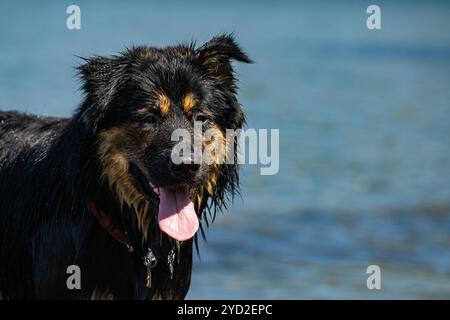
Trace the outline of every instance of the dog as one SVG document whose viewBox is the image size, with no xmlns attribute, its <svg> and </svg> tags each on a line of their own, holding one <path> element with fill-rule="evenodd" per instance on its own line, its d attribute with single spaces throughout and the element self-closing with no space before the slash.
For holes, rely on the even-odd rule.
<svg viewBox="0 0 450 320">
<path fill-rule="evenodd" d="M 175 129 L 185 129 L 194 140 L 194 123 L 201 123 L 201 134 L 208 128 L 214 128 L 224 139 L 220 146 L 228 151 L 231 145 L 224 134 L 227 129 L 241 129 L 246 119 L 237 98 L 237 86 L 232 61 L 251 63 L 250 59 L 238 45 L 232 35 L 221 34 L 198 47 L 195 43 L 161 48 L 137 46 L 111 57 L 97 56 L 83 60 L 78 68 L 84 96 L 81 104 L 70 118 L 39 117 L 11 111 L 0 113 L 0 296 L 4 299 L 183 299 L 188 291 L 191 279 L 193 248 L 197 245 L 198 231 L 214 219 L 216 211 L 224 208 L 239 190 L 238 165 L 232 161 L 194 162 L 192 157 L 177 164 L 171 158 L 175 143 L 171 137 Z M 202 139 L 202 148 L 209 144 Z M 236 157 L 236 146 L 231 151 Z"/>
</svg>

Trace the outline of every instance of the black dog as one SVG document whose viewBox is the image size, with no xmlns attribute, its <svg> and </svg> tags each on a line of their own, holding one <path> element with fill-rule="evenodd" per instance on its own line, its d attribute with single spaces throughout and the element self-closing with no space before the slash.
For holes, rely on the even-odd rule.
<svg viewBox="0 0 450 320">
<path fill-rule="evenodd" d="M 79 68 L 86 99 L 72 117 L 67 119 L 34 117 L 13 112 L 0 112 L 0 297 L 7 299 L 112 299 L 181 299 L 186 295 L 190 282 L 193 247 L 200 221 L 207 223 L 238 188 L 238 168 L 235 163 L 214 161 L 207 164 L 188 162 L 176 164 L 170 159 L 174 144 L 170 134 L 176 129 L 185 129 L 194 137 L 194 121 L 202 122 L 203 129 L 215 127 L 225 140 L 225 130 L 242 128 L 244 116 L 236 97 L 236 86 L 231 60 L 251 63 L 229 34 L 214 38 L 199 48 L 194 45 L 162 48 L 135 47 L 118 56 L 87 59 Z M 72 265 L 79 266 L 81 289 L 67 287 Z M 231 141 L 225 141 L 221 146 L 227 149 Z M 236 146 L 231 152 L 236 157 Z M 203 141 L 202 148 L 209 143 Z"/>
</svg>

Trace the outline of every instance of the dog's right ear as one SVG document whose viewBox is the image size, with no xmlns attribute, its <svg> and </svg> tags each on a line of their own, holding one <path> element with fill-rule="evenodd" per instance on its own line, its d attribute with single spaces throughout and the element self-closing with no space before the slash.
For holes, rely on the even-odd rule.
<svg viewBox="0 0 450 320">
<path fill-rule="evenodd" d="M 81 58 L 86 62 L 79 66 L 78 69 L 81 80 L 83 81 L 82 88 L 86 95 L 94 99 L 96 103 L 105 106 L 109 103 L 110 99 L 116 88 L 119 82 L 118 71 L 122 64 L 120 62 L 119 58 L 115 57 L 111 58 L 101 57 L 96 57 L 87 59 L 85 58 Z"/>
<path fill-rule="evenodd" d="M 123 61 L 118 57 L 107 58 L 98 56 L 90 59 L 82 58 L 85 62 L 77 68 L 82 82 L 82 89 L 86 95 L 85 100 L 78 110 L 79 116 L 81 121 L 87 123 L 93 134 L 97 132 L 98 125 L 104 116 L 105 112 L 108 108 L 113 96 L 120 84 L 120 70 L 124 65 Z"/>
</svg>

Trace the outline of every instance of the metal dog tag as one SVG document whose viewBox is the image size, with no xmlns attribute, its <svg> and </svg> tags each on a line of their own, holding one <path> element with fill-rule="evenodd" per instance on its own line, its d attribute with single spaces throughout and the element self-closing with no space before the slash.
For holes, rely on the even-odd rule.
<svg viewBox="0 0 450 320">
<path fill-rule="evenodd" d="M 176 241 L 177 255 L 176 253 L 177 258 L 177 262 L 179 265 L 180 261 L 180 255 L 181 257 L 180 251 L 180 247 L 182 243 L 182 241 Z"/>
<path fill-rule="evenodd" d="M 144 257 L 144 259 L 143 263 L 147 270 L 146 282 L 146 286 L 147 288 L 151 288 L 152 284 L 151 273 L 151 269 L 156 266 L 157 262 L 156 256 L 154 255 L 153 251 L 149 248 L 147 253 Z"/>
<path fill-rule="evenodd" d="M 169 253 L 168 256 L 168 263 L 170 274 L 170 279 L 173 279 L 174 267 L 175 254 L 175 250 L 172 248 Z"/>
</svg>

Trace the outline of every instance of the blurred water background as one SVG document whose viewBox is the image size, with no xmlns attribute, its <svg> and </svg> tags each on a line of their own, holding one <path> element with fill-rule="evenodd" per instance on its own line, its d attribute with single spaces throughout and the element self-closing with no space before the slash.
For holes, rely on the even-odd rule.
<svg viewBox="0 0 450 320">
<path fill-rule="evenodd" d="M 382 12 L 382 30 L 369 31 L 366 27 L 368 1 L 276 1 L 220 1 L 49 1 L 1 1 L 0 8 L 0 110 L 15 109 L 43 115 L 69 116 L 80 101 L 81 95 L 74 68 L 81 61 L 74 55 L 113 54 L 133 44 L 166 45 L 195 39 L 201 44 L 217 33 L 235 32 L 237 39 L 255 61 L 254 65 L 236 66 L 240 79 L 240 96 L 251 128 L 280 128 L 280 172 L 274 176 L 260 176 L 258 166 L 245 166 L 242 171 L 242 196 L 207 232 L 208 242 L 201 242 L 201 260 L 196 259 L 189 298 L 289 298 L 450 298 L 450 3 L 445 1 L 376 1 Z M 380 265 L 382 273 L 382 290 L 366 289 L 366 267 L 371 264 Z M 82 29 L 70 31 L 66 27 L 66 7 L 74 3 L 81 7 Z"/>
</svg>

